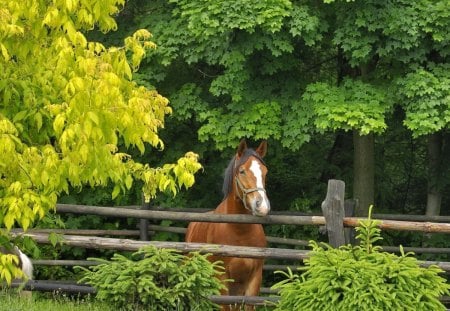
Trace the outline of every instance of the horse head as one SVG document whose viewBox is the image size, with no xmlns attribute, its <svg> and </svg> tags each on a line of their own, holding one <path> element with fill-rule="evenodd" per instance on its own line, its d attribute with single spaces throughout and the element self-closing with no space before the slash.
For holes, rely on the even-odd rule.
<svg viewBox="0 0 450 311">
<path fill-rule="evenodd" d="M 247 147 L 246 141 L 242 139 L 238 147 L 234 163 L 234 178 L 237 196 L 242 200 L 244 207 L 254 215 L 259 216 L 266 216 L 270 211 L 270 203 L 266 193 L 265 186 L 266 175 L 268 171 L 263 159 L 267 151 L 267 141 L 262 141 L 256 150 Z"/>
</svg>

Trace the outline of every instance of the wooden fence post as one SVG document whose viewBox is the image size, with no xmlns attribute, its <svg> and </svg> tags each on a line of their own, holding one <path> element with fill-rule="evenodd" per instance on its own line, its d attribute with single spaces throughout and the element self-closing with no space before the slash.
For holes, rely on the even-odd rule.
<svg viewBox="0 0 450 311">
<path fill-rule="evenodd" d="M 140 236 L 140 240 L 143 241 L 148 241 L 150 240 L 148 231 L 149 221 L 148 219 L 140 219 L 139 228 Z M 144 196 L 142 196 L 142 205 L 141 209 L 144 210 L 149 210 L 150 208 L 150 203 L 145 200 Z"/>
<path fill-rule="evenodd" d="M 345 200 L 344 205 L 345 217 L 354 217 L 355 211 L 357 210 L 358 204 L 358 200 L 356 199 L 349 199 Z M 356 238 L 355 229 L 351 227 L 346 227 L 345 229 L 344 227 L 345 240 L 346 244 L 350 244 L 355 245 L 356 243 Z"/>
<path fill-rule="evenodd" d="M 328 187 L 326 197 L 322 204 L 322 211 L 324 215 L 326 222 L 326 227 L 329 239 L 330 245 L 334 247 L 345 245 L 345 238 L 343 221 L 345 214 L 344 205 L 345 187 L 345 183 L 340 180 L 328 180 Z"/>
</svg>

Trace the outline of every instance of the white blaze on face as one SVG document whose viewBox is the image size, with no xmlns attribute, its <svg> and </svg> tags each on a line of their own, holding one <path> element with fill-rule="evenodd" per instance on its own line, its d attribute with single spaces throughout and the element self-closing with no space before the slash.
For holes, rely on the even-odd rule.
<svg viewBox="0 0 450 311">
<path fill-rule="evenodd" d="M 252 162 L 250 168 L 251 172 L 252 172 L 256 179 L 256 187 L 262 189 L 264 189 L 263 179 L 262 175 L 262 171 L 259 162 L 256 160 L 252 160 Z M 266 215 L 269 213 L 270 209 L 270 204 L 265 191 L 259 190 L 257 191 L 261 197 L 262 201 L 260 206 L 257 212 L 257 214 L 262 215 Z"/>
</svg>

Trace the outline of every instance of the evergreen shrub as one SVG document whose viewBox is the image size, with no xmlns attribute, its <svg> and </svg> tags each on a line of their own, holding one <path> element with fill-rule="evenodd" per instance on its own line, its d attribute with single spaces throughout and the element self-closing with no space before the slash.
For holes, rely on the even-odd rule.
<svg viewBox="0 0 450 311">
<path fill-rule="evenodd" d="M 357 237 L 360 242 L 359 246 L 344 246 L 336 249 L 324 243 L 309 242 L 313 249 L 301 274 L 294 273 L 290 270 L 286 272 L 276 271 L 285 275 L 286 279 L 274 285 L 273 288 L 280 290 L 280 300 L 277 305 L 275 311 L 318 310 L 373 311 L 400 310 L 429 311 L 447 310 L 438 298 L 449 293 L 450 286 L 439 274 L 443 272 L 438 266 L 421 267 L 419 261 L 409 253 L 404 253 L 402 247 L 400 256 L 380 251 L 382 248 L 373 244 L 382 239 L 377 225 L 380 221 L 372 220 L 369 218 L 361 222 L 356 229 L 358 233 Z"/>
<path fill-rule="evenodd" d="M 212 310 L 218 307 L 207 298 L 211 295 L 218 295 L 223 285 L 216 277 L 224 271 L 220 262 L 211 263 L 207 260 L 208 255 L 203 255 L 197 252 L 192 253 L 186 257 L 175 250 L 165 249 L 158 249 L 152 246 L 147 246 L 132 254 L 131 259 L 119 254 L 115 254 L 110 261 L 96 258 L 90 258 L 102 263 L 88 268 L 78 267 L 82 270 L 83 276 L 79 282 L 90 284 L 97 290 L 96 298 L 109 302 L 122 310 L 152 310 L 156 311 Z"/>
</svg>

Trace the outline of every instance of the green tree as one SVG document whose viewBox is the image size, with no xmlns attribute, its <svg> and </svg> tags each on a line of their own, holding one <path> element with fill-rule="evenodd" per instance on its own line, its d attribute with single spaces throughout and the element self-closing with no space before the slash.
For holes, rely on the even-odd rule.
<svg viewBox="0 0 450 311">
<path fill-rule="evenodd" d="M 151 64 L 160 63 L 166 66 L 154 72 L 155 66 L 150 67 L 149 76 L 172 82 L 168 94 L 176 110 L 184 113 L 178 116 L 185 119 L 195 118 L 199 125 L 199 138 L 203 141 L 211 138 L 219 149 L 232 145 L 239 137 L 270 138 L 281 141 L 282 145 L 295 151 L 318 132 L 342 130 L 355 131 L 355 189 L 363 189 L 354 193 L 367 208 L 373 201 L 373 134 L 382 132 L 386 127 L 384 119 L 391 106 L 381 84 L 359 75 L 350 74 L 358 63 L 346 56 L 339 41 L 347 26 L 345 18 L 350 4 L 340 3 L 335 6 L 322 3 L 285 1 L 262 1 L 257 5 L 244 1 L 186 1 L 152 2 L 148 10 L 155 13 L 151 16 L 138 16 L 140 26 L 150 28 L 156 35 L 155 39 L 160 48 L 152 53 L 148 59 Z M 185 84 L 180 78 L 179 71 L 171 71 L 170 66 L 180 68 L 182 63 L 187 73 Z M 170 77 L 171 73 L 177 74 L 177 79 Z M 153 81 L 160 86 L 162 81 Z"/>
<path fill-rule="evenodd" d="M 449 128 L 450 120 L 450 64 L 446 63 L 440 63 L 428 62 L 427 66 L 414 68 L 407 74 L 403 77 L 399 78 L 397 82 L 399 87 L 399 97 L 406 111 L 406 117 L 404 122 L 407 128 L 411 130 L 414 136 L 418 137 L 424 135 L 428 137 L 428 175 L 427 200 L 426 215 L 440 215 L 442 196 L 442 188 L 447 185 L 445 172 L 449 169 L 444 158 L 444 150 L 445 138 L 444 131 Z"/>
<path fill-rule="evenodd" d="M 360 201 L 359 214 L 364 215 L 375 198 L 375 141 L 388 129 L 386 120 L 403 117 L 396 110 L 409 111 L 408 104 L 398 96 L 405 92 L 398 80 L 432 60 L 444 64 L 448 62 L 448 1 L 322 1 L 301 1 L 271 0 L 255 3 L 248 1 L 230 1 L 178 0 L 149 2 L 136 0 L 136 23 L 141 27 L 151 29 L 158 48 L 150 53 L 142 65 L 146 75 L 142 77 L 166 93 L 175 109 L 175 116 L 179 121 L 195 123 L 200 141 L 213 141 L 219 150 L 234 145 L 241 136 L 275 139 L 292 151 L 296 151 L 313 137 L 317 139 L 323 133 L 349 131 L 353 137 L 353 196 Z"/>
<path fill-rule="evenodd" d="M 359 201 L 359 209 L 356 214 L 366 214 L 368 207 L 374 203 L 374 134 L 379 134 L 385 131 L 387 127 L 385 120 L 387 114 L 391 109 L 391 102 L 382 87 L 357 79 L 346 78 L 337 86 L 319 82 L 309 85 L 303 95 L 303 103 L 313 108 L 314 126 L 320 130 L 344 130 L 353 132 L 353 146 L 354 150 L 353 157 L 353 197 Z"/>
<path fill-rule="evenodd" d="M 114 183 L 113 197 L 130 188 L 136 179 L 143 183 L 143 190 L 148 198 L 156 196 L 157 191 L 169 190 L 175 194 L 180 186 L 190 187 L 194 182 L 194 174 L 200 167 L 196 154 L 189 152 L 174 163 L 156 167 L 134 161 L 125 151 L 129 148 L 137 148 L 142 154 L 147 147 L 164 148 L 157 131 L 164 126 L 164 118 L 171 110 L 166 99 L 155 91 L 139 85 L 133 80 L 133 76 L 147 50 L 154 47 L 147 30 L 138 30 L 124 40 L 123 45 L 106 48 L 100 43 L 88 41 L 82 31 L 86 32 L 96 27 L 103 33 L 118 28 L 113 18 L 124 4 L 124 0 L 90 1 L 54 1 L 36 0 L 22 1 L 0 0 L 0 152 L 2 156 L 0 163 L 0 226 L 9 230 L 16 224 L 26 229 L 54 208 L 58 196 L 64 192 L 87 185 L 94 187 Z M 1 276 L 9 282 L 12 276 L 9 262 L 2 256 L 0 267 Z"/>
<path fill-rule="evenodd" d="M 298 150 L 299 146 L 310 139 L 310 128 L 302 128 L 302 124 L 307 124 L 309 116 L 300 103 L 299 95 L 307 84 L 318 76 L 307 66 L 315 62 L 322 62 L 330 53 L 319 54 L 314 46 L 322 37 L 321 32 L 327 27 L 326 23 L 320 24 L 316 16 L 321 14 L 319 9 L 283 0 L 255 2 L 249 1 L 169 1 L 139 2 L 139 7 L 145 6 L 150 15 L 138 13 L 137 20 L 138 25 L 152 30 L 158 49 L 152 51 L 146 59 L 142 68 L 147 74 L 146 78 L 166 91 L 175 110 L 175 117 L 185 120 L 195 120 L 199 126 L 198 134 L 200 141 L 212 140 L 218 149 L 235 146 L 236 142 L 245 135 L 254 139 L 273 138 L 294 150 Z M 296 53 L 302 53 L 303 60 Z M 147 69 L 146 63 L 151 64 Z"/>
<path fill-rule="evenodd" d="M 449 37 L 448 33 L 449 19 L 448 1 L 354 1 L 350 2 L 336 1 L 325 1 L 331 4 L 335 13 L 332 41 L 338 50 L 338 86 L 346 78 L 362 80 L 367 85 L 358 90 L 370 96 L 358 101 L 366 108 L 355 105 L 350 109 L 360 116 L 359 120 L 372 121 L 361 112 L 378 109 L 378 122 L 383 123 L 390 114 L 393 106 L 406 110 L 407 114 L 405 124 L 416 136 L 429 131 L 429 122 L 434 123 L 433 119 L 411 125 L 411 120 L 423 119 L 424 115 L 435 116 L 447 105 L 444 99 L 446 79 L 442 79 L 442 85 L 436 87 L 431 96 L 427 98 L 418 93 L 411 97 L 412 91 L 428 80 L 425 76 L 412 82 L 410 75 L 417 67 L 432 61 L 442 64 L 448 62 Z M 374 200 L 374 151 L 372 135 L 377 133 L 377 127 L 367 131 L 354 122 L 354 179 L 353 196 L 361 201 L 359 214 L 367 214 L 368 207 Z M 327 126 L 333 126 L 338 115 L 331 113 L 327 119 Z M 414 85 L 407 86 L 407 82 L 394 83 L 398 80 L 402 81 L 405 75 Z M 378 87 L 380 96 L 372 96 L 370 89 Z M 433 191 L 436 179 L 435 173 L 430 180 L 432 185 L 428 187 Z M 430 172 L 437 172 L 436 164 L 430 163 Z M 409 99 L 399 98 L 397 94 L 408 94 Z M 441 99 L 439 108 L 434 102 L 437 98 Z M 361 98 L 355 89 L 351 95 Z M 428 107 L 425 114 L 422 107 Z M 444 75 L 448 77 L 448 69 Z M 440 148 L 434 147 L 431 151 Z"/>
</svg>

